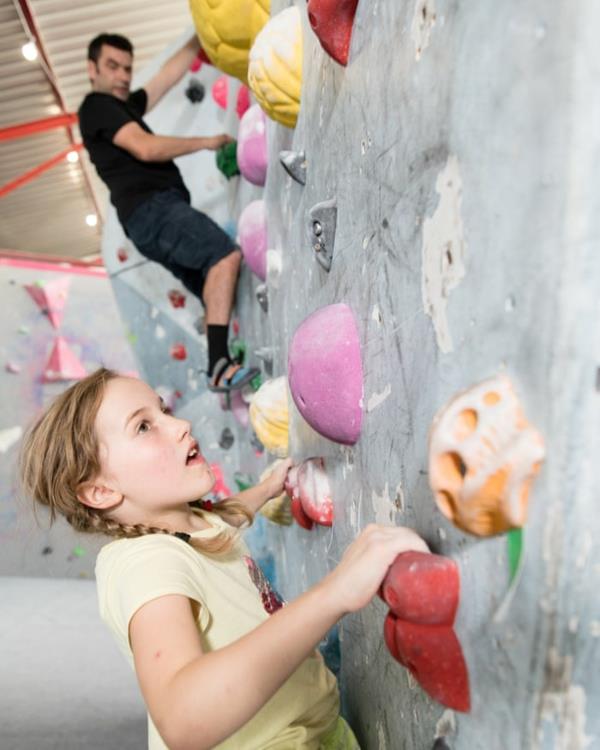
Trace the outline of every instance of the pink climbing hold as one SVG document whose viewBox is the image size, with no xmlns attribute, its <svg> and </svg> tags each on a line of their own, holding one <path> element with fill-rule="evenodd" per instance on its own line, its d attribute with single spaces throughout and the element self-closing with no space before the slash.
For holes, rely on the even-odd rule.
<svg viewBox="0 0 600 750">
<path fill-rule="evenodd" d="M 266 280 L 267 223 L 266 218 L 266 208 L 263 200 L 255 200 L 248 204 L 241 214 L 238 225 L 239 240 L 244 259 L 249 267 L 262 281 Z"/>
<path fill-rule="evenodd" d="M 358 0 L 309 0 L 307 8 L 309 21 L 311 26 L 324 50 L 335 60 L 342 65 L 347 65 L 353 26 Z"/>
<path fill-rule="evenodd" d="M 43 383 L 47 383 L 63 381 L 78 380 L 83 378 L 88 374 L 78 358 L 70 348 L 64 338 L 60 336 L 56 338 L 41 378 Z"/>
<path fill-rule="evenodd" d="M 340 303 L 321 308 L 305 319 L 295 332 L 290 345 L 288 360 L 288 381 L 293 399 L 301 414 L 311 427 L 328 439 L 351 446 L 359 439 L 362 423 L 363 373 L 358 332 L 352 311 L 346 304 Z"/>
<path fill-rule="evenodd" d="M 266 116 L 260 106 L 256 104 L 248 109 L 241 119 L 238 133 L 237 154 L 237 161 L 242 176 L 254 185 L 264 186 L 266 180 L 267 164 Z"/>
<path fill-rule="evenodd" d="M 212 493 L 220 499 L 231 497 L 232 493 L 230 488 L 225 482 L 222 470 L 218 463 L 210 463 L 209 467 L 215 479 L 215 482 L 212 489 Z"/>
<path fill-rule="evenodd" d="M 250 98 L 249 91 L 248 87 L 242 84 L 239 89 L 238 92 L 236 104 L 236 112 L 239 118 L 241 118 L 250 106 Z"/>
<path fill-rule="evenodd" d="M 227 109 L 228 87 L 227 75 L 223 75 L 217 78 L 212 87 L 212 95 L 213 99 L 220 108 Z"/>
</svg>

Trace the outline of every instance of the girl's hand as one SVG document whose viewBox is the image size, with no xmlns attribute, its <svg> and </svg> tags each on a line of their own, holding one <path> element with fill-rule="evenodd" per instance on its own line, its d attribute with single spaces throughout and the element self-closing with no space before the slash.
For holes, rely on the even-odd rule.
<svg viewBox="0 0 600 750">
<path fill-rule="evenodd" d="M 369 524 L 347 549 L 337 567 L 323 579 L 321 586 L 327 587 L 329 603 L 339 612 L 339 616 L 356 611 L 367 605 L 377 592 L 390 566 L 398 554 L 408 551 L 430 552 L 427 545 L 413 530 L 405 527 L 389 527 Z"/>
<path fill-rule="evenodd" d="M 276 497 L 280 495 L 284 492 L 284 484 L 287 474 L 293 463 L 292 458 L 285 458 L 275 463 L 271 472 L 262 482 L 268 499 Z"/>
</svg>

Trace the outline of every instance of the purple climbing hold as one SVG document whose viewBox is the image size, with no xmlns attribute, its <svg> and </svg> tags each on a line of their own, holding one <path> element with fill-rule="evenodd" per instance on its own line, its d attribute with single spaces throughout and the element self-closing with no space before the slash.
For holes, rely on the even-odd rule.
<svg viewBox="0 0 600 750">
<path fill-rule="evenodd" d="M 363 373 L 358 332 L 353 313 L 345 303 L 325 306 L 312 314 L 298 327 L 291 341 L 288 359 L 288 382 L 293 399 L 299 411 L 312 428 L 327 438 L 342 444 L 352 445 L 359 439 L 362 423 Z"/>
<path fill-rule="evenodd" d="M 264 282 L 266 278 L 267 225 L 265 204 L 263 200 L 256 200 L 248 204 L 241 214 L 238 225 L 239 240 L 244 259 L 251 270 Z"/>
<path fill-rule="evenodd" d="M 240 171 L 244 178 L 255 185 L 264 186 L 266 180 L 267 164 L 266 116 L 259 105 L 255 104 L 248 109 L 241 118 L 238 132 L 237 155 L 237 160 Z"/>
</svg>

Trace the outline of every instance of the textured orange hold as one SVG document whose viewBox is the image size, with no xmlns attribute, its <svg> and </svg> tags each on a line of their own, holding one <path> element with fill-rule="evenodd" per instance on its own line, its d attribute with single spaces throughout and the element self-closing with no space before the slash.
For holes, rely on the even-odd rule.
<svg viewBox="0 0 600 750">
<path fill-rule="evenodd" d="M 461 530 L 480 536 L 488 536 L 521 527 L 526 521 L 530 485 L 538 472 L 544 457 L 544 444 L 542 436 L 527 421 L 510 381 L 506 376 L 500 376 L 479 384 L 457 396 L 436 415 L 430 435 L 429 462 L 430 484 L 440 511 Z"/>
</svg>

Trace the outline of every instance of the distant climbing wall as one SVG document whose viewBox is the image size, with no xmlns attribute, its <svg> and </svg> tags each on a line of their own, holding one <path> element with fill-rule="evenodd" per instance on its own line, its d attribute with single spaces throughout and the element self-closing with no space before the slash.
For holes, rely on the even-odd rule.
<svg viewBox="0 0 600 750">
<path fill-rule="evenodd" d="M 0 574 L 41 577 L 93 577 L 96 550 L 106 540 L 75 532 L 62 518 L 50 529 L 46 512 L 40 507 L 34 516 L 33 507 L 20 491 L 17 475 L 17 459 L 23 433 L 50 401 L 72 383 L 74 379 L 103 365 L 123 372 L 133 372 L 135 365 L 104 269 L 5 259 L 0 259 L 0 288 L 2 292 L 2 324 L 0 332 L 0 388 L 2 395 L 0 422 Z"/>
<path fill-rule="evenodd" d="M 422 645 L 431 645 L 431 630 L 389 597 L 342 621 L 342 688 L 344 707 L 363 747 L 381 750 L 578 749 L 600 746 L 600 681 L 594 659 L 600 628 L 595 501 L 598 409 L 598 300 L 600 261 L 595 246 L 599 164 L 596 30 L 600 11 L 587 0 L 574 13 L 564 0 L 470 4 L 383 0 L 297 2 L 303 47 L 297 55 L 297 16 L 268 30 L 283 52 L 269 69 L 266 26 L 250 55 L 273 117 L 281 103 L 295 107 L 288 126 L 267 121 L 268 165 L 265 189 L 240 179 L 211 183 L 211 158 L 202 154 L 180 161 L 195 204 L 223 223 L 237 219 L 250 201 L 265 199 L 268 230 L 265 289 L 247 267 L 241 275 L 236 316 L 251 360 L 262 354 L 264 376 L 289 376 L 291 386 L 289 450 L 294 459 L 324 458 L 289 485 L 295 525 L 282 528 L 260 518 L 252 537 L 267 564 L 273 554 L 280 593 L 289 599 L 331 570 L 360 529 L 372 521 L 416 527 L 434 551 L 455 562 L 461 589 L 444 620 L 429 664 L 424 664 Z M 194 325 L 201 310 L 189 299 L 179 308 L 168 297 L 172 279 L 127 248 L 125 261 L 117 260 L 121 239 L 113 219 L 106 232 L 104 253 L 120 304 L 135 336 L 140 367 L 153 385 L 172 389 L 180 413 L 190 417 L 210 459 L 220 461 L 226 481 L 256 479 L 272 457 L 260 452 L 242 407 L 224 412 L 197 375 L 205 356 L 204 341 Z M 166 132 L 237 131 L 233 100 L 223 112 L 185 103 L 181 84 L 155 112 Z M 342 302 L 350 312 L 341 337 L 323 323 L 312 335 L 317 345 L 315 377 L 295 384 L 287 363 L 296 331 L 315 311 L 334 313 Z M 470 713 L 454 712 L 429 699 L 418 683 L 434 694 L 440 678 L 455 707 L 465 710 L 464 672 L 452 687 L 452 668 L 462 668 L 461 644 L 470 683 Z M 297 61 L 303 60 L 300 106 L 279 83 L 298 80 Z M 329 416 L 332 404 L 346 423 L 325 433 L 319 409 Z M 321 504 L 315 510 L 302 494 L 310 483 Z M 173 344 L 184 343 L 187 359 L 172 358 Z M 290 4 L 272 0 L 271 17 Z M 219 73 L 202 67 L 207 87 Z M 328 481 L 326 494 L 319 472 L 324 465 Z M 417 676 L 417 680 L 391 656 L 390 650 Z M 286 162 L 294 180 L 278 161 L 283 149 Z M 327 391 L 323 371 L 338 388 Z"/>
</svg>

